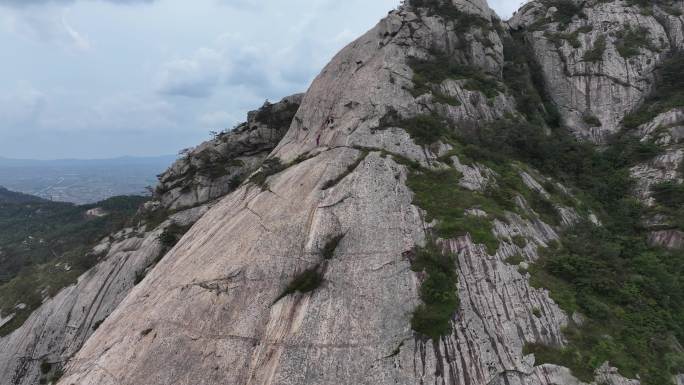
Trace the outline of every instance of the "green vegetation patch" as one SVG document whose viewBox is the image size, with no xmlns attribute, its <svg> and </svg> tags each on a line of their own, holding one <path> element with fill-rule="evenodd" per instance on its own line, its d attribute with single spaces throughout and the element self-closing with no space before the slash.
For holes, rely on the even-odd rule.
<svg viewBox="0 0 684 385">
<path fill-rule="evenodd" d="M 611 145 L 602 151 L 561 134 L 548 136 L 529 135 L 529 142 L 519 146 L 505 136 L 497 144 L 501 152 L 530 163 L 542 171 L 580 189 L 583 200 L 602 216 L 603 227 L 582 223 L 565 232 L 558 248 L 548 250 L 537 263 L 530 266 L 532 286 L 548 288 L 553 299 L 568 313 L 579 311 L 587 317 L 586 324 L 569 328 L 565 333 L 570 343 L 564 349 L 542 346 L 529 346 L 528 351 L 537 353 L 538 364 L 546 362 L 568 366 L 581 380 L 590 381 L 594 369 L 607 360 L 620 369 L 621 374 L 631 377 L 639 375 L 645 385 L 670 384 L 670 375 L 681 358 L 676 352 L 673 337 L 681 341 L 684 336 L 684 253 L 653 249 L 647 244 L 648 231 L 640 225 L 644 210 L 631 196 L 633 182 L 627 169 L 635 163 L 652 157 L 660 151 L 652 143 L 642 143 L 626 134 L 611 139 Z M 527 151 L 531 144 L 544 154 Z"/>
<path fill-rule="evenodd" d="M 283 164 L 279 158 L 267 158 L 263 163 L 260 170 L 254 174 L 250 177 L 249 182 L 251 182 L 258 186 L 263 190 L 267 190 L 269 188 L 267 182 L 268 177 L 279 173 L 286 169 L 287 165 Z"/>
<path fill-rule="evenodd" d="M 604 35 L 600 35 L 594 43 L 593 47 L 585 52 L 583 59 L 586 62 L 598 62 L 602 60 L 604 53 L 606 49 L 606 39 Z"/>
<path fill-rule="evenodd" d="M 654 185 L 652 188 L 653 196 L 659 204 L 672 209 L 677 209 L 684 206 L 684 184 L 679 183 L 672 181 L 667 181 Z"/>
<path fill-rule="evenodd" d="M 527 242 L 526 238 L 520 235 L 516 235 L 511 238 L 512 242 L 521 249 L 526 247 L 528 242 Z"/>
<path fill-rule="evenodd" d="M 159 236 L 159 240 L 163 247 L 165 251 L 167 251 L 174 247 L 183 235 L 189 230 L 191 226 L 181 226 L 175 223 L 173 223 L 163 230 L 163 232 Z"/>
<path fill-rule="evenodd" d="M 557 47 L 561 47 L 564 42 L 568 42 L 573 48 L 580 48 L 582 45 L 579 39 L 579 35 L 590 32 L 594 29 L 590 26 L 583 26 L 574 31 L 570 33 L 564 32 L 545 32 L 544 36 L 550 41 Z"/>
<path fill-rule="evenodd" d="M 645 15 L 653 15 L 653 7 L 657 6 L 659 7 L 671 15 L 678 17 L 682 15 L 682 11 L 678 8 L 676 2 L 669 0 L 627 0 L 627 4 L 630 6 L 639 6 L 641 9 L 641 13 Z"/>
<path fill-rule="evenodd" d="M 428 145 L 436 142 L 445 136 L 449 135 L 451 131 L 449 124 L 434 113 L 427 115 L 419 115 L 415 117 L 403 120 L 396 123 L 396 126 L 403 128 L 407 131 L 416 144 L 421 145 Z"/>
<path fill-rule="evenodd" d="M 414 73 L 413 80 L 414 86 L 412 93 L 414 97 L 428 93 L 432 93 L 438 101 L 453 105 L 461 105 L 458 101 L 449 96 L 442 94 L 437 87 L 444 81 L 448 79 L 459 80 L 465 80 L 463 87 L 468 90 L 481 92 L 488 98 L 496 97 L 499 93 L 503 92 L 503 88 L 498 80 L 494 77 L 483 72 L 479 69 L 471 66 L 456 63 L 444 54 L 439 52 L 431 52 L 431 59 L 426 60 L 415 58 L 410 59 L 408 64 L 412 69 Z"/>
<path fill-rule="evenodd" d="M 468 31 L 472 28 L 479 28 L 486 32 L 492 28 L 491 22 L 485 19 L 480 16 L 462 12 L 449 0 L 410 0 L 409 4 L 414 7 L 418 7 L 426 9 L 431 17 L 433 15 L 439 16 L 445 19 L 454 21 L 454 26 L 456 33 L 460 35 Z"/>
<path fill-rule="evenodd" d="M 97 257 L 90 254 L 90 250 L 103 238 L 130 223 L 140 205 L 147 201 L 147 197 L 130 196 L 114 197 L 98 203 L 81 206 L 71 204 L 41 200 L 0 203 L 0 302 L 0 308 L 3 316 L 15 314 L 14 318 L 0 328 L 0 336 L 4 336 L 22 325 L 31 313 L 42 304 L 43 293 L 50 297 L 55 295 L 63 288 L 76 282 L 78 277 L 97 263 Z M 102 208 L 108 215 L 101 217 L 87 216 L 86 211 L 97 207 Z M 25 304 L 25 308 L 16 308 L 20 304 Z"/>
<path fill-rule="evenodd" d="M 511 265 L 516 266 L 525 261 L 523 257 L 519 254 L 515 254 L 515 255 L 509 257 L 504 260 L 504 262 Z"/>
<path fill-rule="evenodd" d="M 683 231 L 684 231 L 684 185 L 671 181 L 667 181 L 654 185 L 651 189 L 654 197 L 659 207 L 655 209 L 670 218 L 671 226 Z"/>
<path fill-rule="evenodd" d="M 398 127 L 407 131 L 416 144 L 421 145 L 430 145 L 453 134 L 453 127 L 447 121 L 436 114 L 423 114 L 411 118 L 403 119 L 394 109 L 390 108 L 380 120 L 380 126 L 375 130 L 380 130 L 392 127 Z"/>
<path fill-rule="evenodd" d="M 539 125 L 544 124 L 553 127 L 560 127 L 560 114 L 548 94 L 541 66 L 534 60 L 535 56 L 521 32 L 512 32 L 511 36 L 503 39 L 504 57 L 503 79 L 507 89 L 516 99 L 516 109 L 529 121 Z"/>
<path fill-rule="evenodd" d="M 624 58 L 628 58 L 640 55 L 641 49 L 647 49 L 653 51 L 657 50 L 653 46 L 650 39 L 650 32 L 648 28 L 641 26 L 637 27 L 627 26 L 617 34 L 616 48 L 619 54 Z"/>
<path fill-rule="evenodd" d="M 619 368 L 623 375 L 634 377 L 638 374 L 645 385 L 671 384 L 671 373 L 681 370 L 682 357 L 674 341 L 683 341 L 684 335 L 684 252 L 665 251 L 647 246 L 648 231 L 640 225 L 645 209 L 630 195 L 635 182 L 630 178 L 629 167 L 660 154 L 660 148 L 651 142 L 641 142 L 636 138 L 624 133 L 609 139 L 609 145 L 600 151 L 589 143 L 579 142 L 563 129 L 552 129 L 549 135 L 544 127 L 521 120 L 507 120 L 460 133 L 463 153 L 472 159 L 483 162 L 502 175 L 508 175 L 503 165 L 517 159 L 573 188 L 583 203 L 601 216 L 603 227 L 583 223 L 564 233 L 559 247 L 548 250 L 537 263 L 530 266 L 531 284 L 549 289 L 552 297 L 569 314 L 577 310 L 588 318 L 585 324 L 570 328 L 565 332 L 570 344 L 564 349 L 542 346 L 529 346 L 528 351 L 537 353 L 538 363 L 548 362 L 567 366 L 581 379 L 589 381 L 595 368 L 607 360 Z M 424 205 L 431 216 L 442 220 L 440 216 L 449 209 L 432 203 L 441 201 L 437 193 L 445 187 L 431 186 L 441 180 L 445 186 L 449 175 L 420 182 L 426 186 L 412 186 L 420 206 Z M 540 214 L 555 215 L 550 202 L 516 187 L 517 181 L 513 179 L 507 184 L 512 191 L 521 192 Z M 681 205 L 677 186 L 668 185 L 656 190 L 660 191 L 662 205 Z"/>
<path fill-rule="evenodd" d="M 656 82 L 654 91 L 640 108 L 625 117 L 623 121 L 623 125 L 628 128 L 635 128 L 650 121 L 658 115 L 673 108 L 684 107 L 684 74 L 684 53 L 679 52 L 663 62 L 656 70 Z"/>
<path fill-rule="evenodd" d="M 554 363 L 569 367 L 577 377 L 585 381 L 592 380 L 593 371 L 606 361 L 619 368 L 622 375 L 634 378 L 638 373 L 644 385 L 671 384 L 671 373 L 683 370 L 676 362 L 684 362 L 684 356 L 677 352 L 675 341 L 684 338 L 684 267 L 684 253 L 670 252 L 649 248 L 642 231 L 625 231 L 624 224 L 617 228 L 611 223 L 599 228 L 588 223 L 575 227 L 563 236 L 561 248 L 549 251 L 537 264 L 530 266 L 531 282 L 534 286 L 548 288 L 553 299 L 568 313 L 578 311 L 587 316 L 587 320 L 581 327 L 572 326 L 564 333 L 571 343 L 565 348 L 532 346 L 538 352 L 537 363 Z M 639 216 L 631 216 L 631 225 L 638 229 Z"/>
<path fill-rule="evenodd" d="M 321 266 L 317 265 L 306 270 L 294 277 L 283 292 L 278 296 L 274 302 L 277 302 L 284 297 L 297 292 L 302 293 L 312 292 L 319 287 L 324 281 L 323 274 L 319 271 Z"/>
<path fill-rule="evenodd" d="M 412 271 L 425 273 L 425 278 L 421 285 L 420 292 L 420 297 L 423 303 L 414 310 L 411 320 L 413 330 L 436 341 L 442 336 L 447 335 L 451 332 L 451 320 L 458 309 L 459 303 L 457 282 L 458 278 L 455 259 L 453 255 L 444 252 L 430 239 L 425 247 L 415 249 L 415 256 L 411 261 Z"/>
<path fill-rule="evenodd" d="M 344 238 L 345 234 L 341 234 L 335 236 L 328 241 L 326 243 L 321 252 L 322 256 L 327 260 L 332 259 L 340 241 Z"/>
<path fill-rule="evenodd" d="M 299 108 L 299 104 L 284 101 L 285 105 L 284 108 L 276 109 L 274 104 L 267 101 L 257 112 L 255 116 L 255 120 L 272 128 L 284 128 L 289 127 L 295 115 Z"/>
<path fill-rule="evenodd" d="M 49 383 L 56 384 L 63 374 L 63 369 L 56 364 L 52 364 L 47 361 L 42 361 L 40 365 L 41 377 L 40 375 L 39 382 L 41 384 L 45 384 Z"/>
<path fill-rule="evenodd" d="M 601 127 L 602 125 L 601 121 L 594 115 L 590 113 L 585 113 L 582 118 L 584 123 L 591 127 Z"/>
<path fill-rule="evenodd" d="M 438 236 L 446 239 L 464 235 L 469 233 L 473 241 L 485 245 L 490 253 L 494 253 L 498 248 L 499 243 L 492 231 L 491 218 L 486 218 L 466 215 L 464 210 L 472 208 L 479 208 L 490 214 L 503 214 L 503 209 L 495 200 L 483 193 L 466 190 L 458 185 L 461 175 L 458 171 L 453 169 L 435 170 L 423 169 L 415 172 L 411 172 L 407 181 L 407 185 L 414 193 L 414 204 L 426 211 L 428 216 L 427 221 L 437 220 L 435 231 Z"/>
</svg>

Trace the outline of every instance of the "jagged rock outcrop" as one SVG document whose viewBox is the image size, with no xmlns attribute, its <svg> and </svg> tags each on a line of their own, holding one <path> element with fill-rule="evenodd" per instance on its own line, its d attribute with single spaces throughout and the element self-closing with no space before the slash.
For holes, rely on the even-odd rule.
<svg viewBox="0 0 684 385">
<path fill-rule="evenodd" d="M 297 94 L 285 98 L 274 104 L 267 103 L 258 110 L 249 113 L 247 121 L 230 131 L 217 134 L 215 138 L 187 151 L 165 172 L 158 177 L 160 181 L 154 195 L 164 207 L 173 210 L 189 207 L 218 198 L 233 190 L 254 170 L 259 167 L 264 159 L 280 141 L 286 132 L 300 104 L 303 95 Z"/>
<path fill-rule="evenodd" d="M 627 1 L 570 1 L 561 6 L 562 1 L 535 0 L 527 4 L 512 17 L 508 24 L 515 30 L 522 29 L 542 70 L 549 95 L 558 108 L 566 125 L 579 137 L 598 143 L 604 142 L 607 136 L 617 132 L 625 115 L 638 107 L 652 90 L 654 81 L 653 72 L 661 61 L 674 49 L 682 49 L 684 19 L 681 15 L 682 3 L 676 1 L 670 9 L 656 2 L 644 9 Z"/>
<path fill-rule="evenodd" d="M 244 177 L 259 167 L 264 158 L 279 142 L 292 120 L 301 100 L 301 95 L 292 95 L 275 104 L 265 104 L 261 109 L 249 113 L 247 122 L 240 125 L 234 130 L 218 134 L 216 138 L 191 150 L 161 176 L 154 200 L 149 202 L 140 210 L 139 217 L 142 221 L 136 226 L 124 229 L 106 238 L 92 250 L 93 257 L 101 260 L 96 266 L 79 278 L 78 283 L 62 291 L 55 297 L 47 300 L 18 330 L 0 340 L 0 385 L 36 384 L 48 380 L 61 371 L 63 366 L 82 346 L 87 339 L 120 303 L 137 283 L 152 269 L 168 250 L 168 243 L 197 221 L 211 207 L 211 201 L 237 188 L 230 180 L 238 176 Z M 49 372 L 43 373 L 48 363 L 50 368 Z"/>
</svg>

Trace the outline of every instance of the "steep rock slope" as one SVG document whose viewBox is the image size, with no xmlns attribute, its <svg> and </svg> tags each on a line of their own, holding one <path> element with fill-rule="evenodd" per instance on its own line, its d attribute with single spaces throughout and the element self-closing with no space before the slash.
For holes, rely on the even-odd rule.
<svg viewBox="0 0 684 385">
<path fill-rule="evenodd" d="M 100 261 L 95 267 L 80 277 L 76 284 L 65 289 L 53 298 L 46 300 L 17 331 L 0 339 L 0 383 L 4 385 L 34 384 L 58 379 L 65 363 L 80 349 L 86 340 L 121 302 L 131 290 L 164 256 L 183 233 L 206 212 L 214 200 L 235 188 L 230 179 L 238 175 L 248 175 L 259 166 L 262 160 L 279 142 L 299 105 L 300 95 L 294 95 L 274 104 L 269 104 L 249 114 L 248 121 L 232 131 L 218 134 L 216 138 L 189 151 L 160 177 L 160 183 L 155 192 L 155 199 L 141 208 L 135 224 L 107 237 L 91 251 L 91 257 Z M 223 170 L 204 174 L 202 170 Z"/>
<path fill-rule="evenodd" d="M 617 132 L 625 115 L 638 107 L 652 90 L 654 79 L 653 73 L 660 62 L 674 49 L 684 49 L 683 42 L 681 4 L 663 1 L 647 2 L 641 7 L 630 1 L 554 1 L 534 0 L 525 5 L 509 22 L 514 30 L 523 30 L 541 67 L 551 97 L 558 107 L 566 125 L 574 131 L 577 136 L 599 143 L 604 142 L 607 136 Z"/>
<path fill-rule="evenodd" d="M 681 51 L 684 47 L 682 3 L 677 1 L 654 1 L 650 2 L 628 1 L 530 1 L 509 22 L 514 34 L 522 35 L 530 45 L 543 76 L 548 94 L 558 108 L 565 125 L 577 136 L 598 143 L 605 143 L 612 134 L 627 132 L 626 136 L 633 136 L 645 143 L 651 143 L 661 149 L 657 155 L 631 167 L 631 174 L 636 180 L 635 195 L 650 208 L 658 204 L 652 195 L 652 189 L 663 182 L 682 183 L 682 172 L 680 168 L 684 154 L 681 142 L 682 104 L 677 95 L 683 84 L 675 80 L 681 76 Z M 671 248 L 681 248 L 684 243 L 684 231 L 675 224 L 680 213 L 676 210 L 668 209 L 649 219 L 648 224 L 652 229 L 651 243 Z M 663 70 L 670 70 L 674 75 L 663 80 Z M 660 87 L 677 90 L 661 95 Z"/>
<path fill-rule="evenodd" d="M 563 219 L 553 225 L 544 222 L 523 195 L 535 193 L 551 198 L 544 186 L 555 182 L 523 166 L 514 173 L 524 183 L 512 201 L 514 205 L 498 212 L 466 207 L 464 218 L 484 218 L 493 224 L 492 237 L 474 240 L 474 234 L 434 241 L 431 237 L 434 218 L 414 205 L 416 168 L 425 176 L 440 170 L 458 170 L 457 185 L 480 197 L 491 184 L 506 184 L 505 176 L 477 162 L 460 160 L 451 144 L 420 146 L 425 131 L 408 128 L 406 121 L 436 114 L 463 128 L 516 113 L 514 99 L 504 92 L 500 81 L 504 63 L 502 46 L 503 28 L 484 2 L 456 0 L 452 3 L 418 2 L 392 12 L 379 25 L 339 53 L 315 80 L 289 130 L 261 171 L 211 209 L 102 325 L 70 363 L 62 384 L 347 384 L 358 383 L 389 384 L 446 383 L 487 384 L 579 384 L 568 369 L 548 364 L 535 366 L 535 356 L 523 353 L 526 343 L 565 344 L 562 328 L 571 321 L 543 289 L 531 288 L 525 266 L 539 258 L 537 250 L 557 240 L 559 229 L 580 219 L 577 209 L 559 204 L 551 208 Z M 429 281 L 425 274 L 412 272 L 417 248 L 433 243 L 440 249 L 453 252 L 461 307 L 451 321 L 451 331 L 431 340 L 412 331 L 412 315 L 422 300 L 421 284 Z M 446 56 L 459 76 L 418 79 L 438 54 Z M 615 385 L 632 383 L 605 364 L 596 374 L 596 382 Z"/>
</svg>

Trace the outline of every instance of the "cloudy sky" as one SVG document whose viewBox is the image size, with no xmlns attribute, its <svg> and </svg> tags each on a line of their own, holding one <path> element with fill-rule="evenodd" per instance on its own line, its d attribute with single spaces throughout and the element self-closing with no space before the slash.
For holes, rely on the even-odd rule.
<svg viewBox="0 0 684 385">
<path fill-rule="evenodd" d="M 226 129 L 243 120 L 246 112 L 259 106 L 267 99 L 273 101 L 290 94 L 306 90 L 312 79 L 338 50 L 371 27 L 391 9 L 400 4 L 398 0 L 26 0 L 0 0 L 0 157 L 48 159 L 55 158 L 102 158 L 126 155 L 141 156 L 171 154 L 208 138 L 210 130 Z M 496 0 L 489 3 L 506 19 L 522 0 Z"/>
</svg>

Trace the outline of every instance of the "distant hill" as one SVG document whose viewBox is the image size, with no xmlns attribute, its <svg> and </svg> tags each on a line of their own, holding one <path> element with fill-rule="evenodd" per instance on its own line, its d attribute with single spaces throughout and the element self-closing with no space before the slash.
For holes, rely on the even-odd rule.
<svg viewBox="0 0 684 385">
<path fill-rule="evenodd" d="M 117 196 L 94 204 L 82 205 L 60 202 L 54 202 L 26 194 L 16 192 L 0 187 L 0 314 L 16 313 L 16 317 L 10 322 L 0 326 L 0 336 L 5 334 L 23 321 L 42 301 L 44 293 L 54 294 L 63 287 L 74 282 L 77 277 L 97 262 L 95 257 L 87 253 L 97 242 L 107 235 L 121 228 L 133 218 L 141 204 L 149 198 L 138 196 Z M 21 309 L 11 309 L 17 303 L 22 303 L 26 306 Z"/>
<path fill-rule="evenodd" d="M 1 186 L 0 187 L 0 204 L 5 203 L 23 203 L 42 202 L 46 201 L 42 198 L 22 193 L 11 191 Z"/>
<path fill-rule="evenodd" d="M 109 159 L 80 160 L 76 159 L 46 160 L 16 159 L 0 158 L 0 185 L 10 190 L 32 195 L 49 200 L 85 204 L 96 202 L 118 195 L 147 195 L 146 186 L 154 186 L 157 182 L 157 176 L 176 160 L 176 155 L 154 157 L 124 157 Z"/>
</svg>

